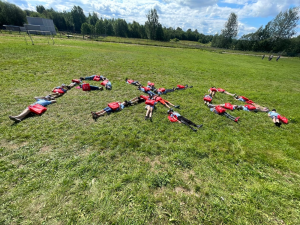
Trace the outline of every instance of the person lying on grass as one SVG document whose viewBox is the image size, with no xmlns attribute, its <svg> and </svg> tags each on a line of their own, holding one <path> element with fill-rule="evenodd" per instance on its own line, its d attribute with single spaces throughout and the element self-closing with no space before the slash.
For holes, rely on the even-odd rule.
<svg viewBox="0 0 300 225">
<path fill-rule="evenodd" d="M 209 95 L 213 98 L 215 95 L 217 91 L 217 88 L 213 86 L 213 88 L 212 86 L 209 90 L 208 88 Z"/>
<path fill-rule="evenodd" d="M 245 96 L 241 96 L 235 95 L 234 98 L 236 100 L 248 103 L 249 104 L 253 104 L 254 102 L 246 97 Z"/>
<path fill-rule="evenodd" d="M 150 90 L 152 89 L 148 87 L 138 86 L 138 88 L 137 89 L 149 95 L 153 96 L 156 94 Z"/>
<path fill-rule="evenodd" d="M 237 106 L 238 111 L 239 110 L 242 110 L 252 112 L 268 112 L 270 111 L 266 108 L 259 108 L 252 105 L 245 105 L 243 106 Z"/>
<path fill-rule="evenodd" d="M 138 104 L 142 102 L 145 102 L 148 98 L 149 100 L 149 96 L 145 96 L 141 95 L 142 96 L 136 97 L 128 101 L 128 105 L 132 106 L 133 105 Z"/>
<path fill-rule="evenodd" d="M 247 105 L 241 106 L 237 105 L 233 105 L 229 103 L 224 103 L 226 104 L 219 104 L 219 106 L 224 107 L 222 108 L 228 109 L 232 111 L 236 109 L 239 110 L 249 111 L 256 112 L 266 112 L 270 111 L 266 108 L 256 107 L 252 105 Z M 216 107 L 217 105 L 210 104 L 210 107 Z"/>
<path fill-rule="evenodd" d="M 152 123 L 152 117 L 154 108 L 157 103 L 153 98 L 152 100 L 152 96 L 150 97 L 145 101 L 146 107 L 145 107 L 147 111 L 146 110 L 145 120 L 147 120 L 149 118 Z"/>
<path fill-rule="evenodd" d="M 115 102 L 109 103 L 107 107 L 100 111 L 96 112 L 91 112 L 93 118 L 95 121 L 98 117 L 103 116 L 106 114 L 108 114 L 121 111 L 123 108 L 128 106 L 128 102 L 126 101 L 125 101 L 121 103 L 119 102 Z"/>
<path fill-rule="evenodd" d="M 112 89 L 112 85 L 110 81 L 107 79 L 105 80 L 102 82 L 101 81 L 101 85 L 105 87 L 107 91 L 108 90 L 111 90 Z"/>
<path fill-rule="evenodd" d="M 188 88 L 192 88 L 194 86 L 182 85 L 176 85 L 178 86 L 174 89 L 177 90 L 184 90 Z"/>
<path fill-rule="evenodd" d="M 54 93 L 50 94 L 51 97 L 56 98 L 60 97 L 66 93 L 70 88 L 71 87 L 69 87 L 64 84 L 61 84 L 63 85 L 53 88 L 52 91 Z"/>
<path fill-rule="evenodd" d="M 212 102 L 212 95 L 210 94 L 206 95 L 204 95 L 203 100 L 204 100 L 204 104 L 208 105 L 209 104 Z"/>
<path fill-rule="evenodd" d="M 281 122 L 285 123 L 286 124 L 288 123 L 288 119 L 285 117 L 276 112 L 276 109 L 271 109 L 273 110 L 269 112 L 268 115 L 272 120 L 275 125 L 279 127 L 281 126 Z"/>
<path fill-rule="evenodd" d="M 125 78 L 125 81 L 129 84 L 131 84 L 137 86 L 141 86 L 142 84 L 137 81 L 132 80 L 127 78 Z"/>
<path fill-rule="evenodd" d="M 20 122 L 24 119 L 30 114 L 33 112 L 35 114 L 34 108 L 39 105 L 43 107 L 47 106 L 48 105 L 56 102 L 56 100 L 54 100 L 49 97 L 50 98 L 44 99 L 37 99 L 37 101 L 33 104 L 28 107 L 22 112 L 19 115 L 15 116 L 9 116 L 10 119 L 16 122 Z M 41 114 L 42 112 L 40 113 L 36 113 L 37 114 Z M 46 110 L 45 108 L 44 111 Z"/>
<path fill-rule="evenodd" d="M 166 94 L 170 92 L 174 92 L 175 90 L 174 86 L 172 89 L 168 89 L 162 88 L 154 89 L 153 91 L 154 93 L 159 95 Z"/>
<path fill-rule="evenodd" d="M 103 81 L 107 79 L 107 78 L 101 75 L 91 75 L 93 76 L 84 77 L 80 77 L 81 80 L 88 80 L 99 81 Z"/>
<path fill-rule="evenodd" d="M 100 90 L 102 91 L 103 89 L 103 87 L 94 86 L 87 83 L 82 83 L 84 84 L 80 84 L 80 88 L 84 89 L 83 90 L 83 91 L 87 91 Z"/>
<path fill-rule="evenodd" d="M 194 131 L 196 132 L 198 130 L 194 128 L 194 127 L 198 128 L 200 128 L 204 125 L 198 125 L 193 122 L 182 116 L 178 112 L 174 111 L 173 110 L 172 108 L 168 110 L 168 116 L 169 114 L 168 119 L 172 122 L 176 122 L 181 123 L 186 125 Z M 193 127 L 191 126 L 195 126 Z"/>
<path fill-rule="evenodd" d="M 240 117 L 235 117 L 227 113 L 225 108 L 222 107 L 218 105 L 217 106 L 210 104 L 206 105 L 211 109 L 209 110 L 219 115 L 221 115 L 227 117 L 229 119 L 235 121 L 233 122 L 238 122 L 238 121 Z"/>
<path fill-rule="evenodd" d="M 161 98 L 160 96 L 156 95 L 151 97 L 153 98 L 152 99 L 156 101 L 157 102 L 159 102 L 166 107 L 170 109 L 171 108 L 170 106 L 177 108 L 181 108 L 180 107 L 179 105 L 175 105 L 170 102 L 166 100 Z"/>
<path fill-rule="evenodd" d="M 148 86 L 151 90 L 151 91 L 155 90 L 155 84 L 152 82 L 148 81 L 147 84 L 147 88 Z"/>
<path fill-rule="evenodd" d="M 213 87 L 209 90 L 209 93 L 211 89 L 214 88 L 215 88 L 217 92 L 226 94 L 231 96 L 235 96 L 235 94 L 232 94 L 221 88 L 217 88 Z"/>
</svg>

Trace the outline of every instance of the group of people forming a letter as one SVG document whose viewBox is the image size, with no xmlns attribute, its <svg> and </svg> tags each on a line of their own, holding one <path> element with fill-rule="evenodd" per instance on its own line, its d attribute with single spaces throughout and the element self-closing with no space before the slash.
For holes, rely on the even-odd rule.
<svg viewBox="0 0 300 225">
<path fill-rule="evenodd" d="M 191 88 L 194 86 L 182 85 L 177 85 L 176 87 L 168 88 L 161 87 L 157 88 L 153 82 L 148 81 L 144 87 L 140 82 L 125 78 L 126 83 L 136 86 L 137 90 L 143 92 L 143 94 L 130 100 L 126 100 L 121 102 L 110 102 L 106 107 L 101 110 L 96 112 L 92 111 L 92 118 L 96 120 L 103 115 L 121 111 L 126 107 L 135 105 L 144 102 L 146 111 L 145 120 L 149 120 L 152 121 L 154 110 L 158 104 L 165 106 L 168 110 L 167 112 L 169 121 L 176 122 L 186 125 L 194 131 L 203 126 L 202 124 L 197 124 L 184 117 L 178 112 L 174 111 L 173 108 L 179 109 L 180 107 L 163 98 L 162 96 L 172 92 Z M 226 110 L 242 110 L 250 112 L 267 112 L 269 117 L 271 118 L 276 126 L 280 127 L 282 123 L 288 123 L 288 119 L 276 112 L 276 108 L 270 111 L 267 107 L 263 107 L 244 96 L 233 94 L 221 88 L 211 87 L 203 97 L 204 103 L 210 110 L 216 114 L 224 116 L 231 120 L 238 122 L 240 118 L 233 116 L 226 112 Z M 94 75 L 86 77 L 81 77 L 78 79 L 73 79 L 71 83 L 68 85 L 63 84 L 60 86 L 53 88 L 52 93 L 43 97 L 34 97 L 36 102 L 27 107 L 23 112 L 16 116 L 9 116 L 10 119 L 16 122 L 20 122 L 28 116 L 34 114 L 40 115 L 47 110 L 46 106 L 56 102 L 56 98 L 63 96 L 69 90 L 74 87 L 87 91 L 102 90 L 104 86 L 108 90 L 112 90 L 112 84 L 107 78 L 101 75 Z M 213 99 L 217 93 L 222 93 L 233 97 L 233 99 L 244 103 L 244 105 L 232 104 L 228 102 L 223 104 L 213 104 Z M 85 81 L 100 81 L 100 83 L 103 87 L 93 86 Z"/>
</svg>

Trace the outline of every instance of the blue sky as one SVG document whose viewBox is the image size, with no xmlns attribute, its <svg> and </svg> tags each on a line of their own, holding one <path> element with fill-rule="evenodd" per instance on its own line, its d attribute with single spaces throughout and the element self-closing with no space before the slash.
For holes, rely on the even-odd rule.
<svg viewBox="0 0 300 225">
<path fill-rule="evenodd" d="M 221 31 L 231 12 L 238 14 L 239 28 L 239 36 L 256 31 L 261 25 L 265 25 L 277 15 L 280 11 L 284 11 L 293 6 L 300 6 L 300 0 L 210 0 L 10 0 L 9 2 L 18 5 L 20 8 L 34 10 L 37 5 L 42 5 L 46 8 L 52 8 L 58 11 L 70 11 L 74 5 L 79 6 L 83 9 L 86 15 L 95 11 L 100 17 L 107 18 L 120 18 L 124 19 L 128 22 L 136 21 L 143 25 L 146 20 L 146 14 L 152 8 L 157 8 L 159 16 L 159 21 L 163 26 L 176 28 L 180 27 L 184 30 L 190 29 L 194 30 L 196 29 L 200 32 L 206 34 L 214 34 Z M 300 27 L 298 24 L 297 35 L 300 35 Z"/>
</svg>

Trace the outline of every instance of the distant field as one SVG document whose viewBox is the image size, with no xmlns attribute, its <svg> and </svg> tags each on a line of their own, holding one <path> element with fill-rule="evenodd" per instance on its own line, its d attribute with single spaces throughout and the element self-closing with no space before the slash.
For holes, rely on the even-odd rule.
<svg viewBox="0 0 300 225">
<path fill-rule="evenodd" d="M 263 60 L 259 57 L 243 55 L 224 54 L 196 49 L 171 48 L 100 42 L 89 42 L 67 39 L 55 39 L 55 45 L 49 44 L 44 37 L 34 37 L 35 45 L 26 45 L 23 36 L 0 34 L 0 89 L 2 93 L 0 100 L 0 224 L 223 224 L 300 224 L 300 155 L 299 124 L 300 58 L 281 58 L 279 62 Z M 93 121 L 89 112 L 103 109 L 109 102 L 128 100 L 142 93 L 124 82 L 126 77 L 138 80 L 145 84 L 149 80 L 155 82 L 157 87 L 170 88 L 179 84 L 193 84 L 193 88 L 164 95 L 165 99 L 181 106 L 180 113 L 193 121 L 205 125 L 196 133 L 184 125 L 168 122 L 167 109 L 160 105 L 154 113 L 153 122 L 144 120 L 145 113 L 144 104 L 126 108 L 122 111 Z M 273 108 L 290 119 L 290 123 L 279 128 L 274 125 L 265 113 L 255 113 L 236 111 L 230 113 L 241 118 L 238 124 L 210 112 L 203 103 L 202 97 L 212 85 L 249 98 L 262 105 Z M 18 114 L 34 101 L 33 97 L 48 94 L 52 88 L 65 83 L 70 83 L 71 79 L 101 73 L 109 78 L 113 85 L 113 91 L 87 92 L 76 89 L 71 90 L 54 104 L 48 106 L 48 111 L 40 117 L 31 117 L 15 125 L 7 116 Z M 230 96 L 217 94 L 214 103 L 234 102 Z M 96 86 L 100 83 L 90 82 Z"/>
</svg>

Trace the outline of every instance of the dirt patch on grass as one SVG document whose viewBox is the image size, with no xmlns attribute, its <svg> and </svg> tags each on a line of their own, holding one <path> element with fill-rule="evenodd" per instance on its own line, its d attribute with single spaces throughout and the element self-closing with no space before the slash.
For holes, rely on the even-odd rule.
<svg viewBox="0 0 300 225">
<path fill-rule="evenodd" d="M 28 143 L 29 142 L 25 142 L 18 144 L 14 143 L 5 141 L 4 140 L 0 142 L 0 147 L 4 147 L 10 150 L 14 150 L 22 147 L 27 145 Z"/>
<path fill-rule="evenodd" d="M 165 187 L 160 187 L 162 188 L 157 188 L 154 192 L 154 196 L 157 197 L 164 195 L 165 195 L 166 189 Z"/>
<path fill-rule="evenodd" d="M 52 147 L 50 146 L 45 146 L 41 148 L 39 152 L 41 154 L 50 152 L 52 149 Z"/>
<path fill-rule="evenodd" d="M 160 171 L 156 168 L 154 167 L 160 166 L 158 167 L 163 167 L 161 162 L 160 161 L 160 157 L 156 156 L 153 160 L 148 157 L 145 158 L 145 162 L 149 163 L 151 167 L 150 171 L 152 171 L 156 173 Z"/>
<path fill-rule="evenodd" d="M 180 187 L 175 187 L 174 191 L 178 194 L 179 194 L 194 195 L 198 197 L 200 196 L 197 194 L 192 190 L 188 190 L 184 188 Z"/>
</svg>

